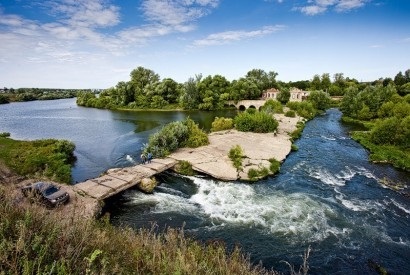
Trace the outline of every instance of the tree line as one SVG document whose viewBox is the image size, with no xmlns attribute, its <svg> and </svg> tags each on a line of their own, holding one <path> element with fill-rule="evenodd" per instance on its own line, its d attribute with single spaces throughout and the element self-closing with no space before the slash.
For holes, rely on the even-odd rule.
<svg viewBox="0 0 410 275">
<path fill-rule="evenodd" d="M 11 102 L 18 102 L 40 100 L 50 100 L 68 98 L 75 98 L 80 91 L 87 92 L 92 92 L 91 90 L 75 89 L 62 89 L 40 88 L 17 88 L 19 89 L 9 88 L 6 87 L 0 90 L 0 104 L 5 104 Z"/>
<path fill-rule="evenodd" d="M 112 109 L 120 108 L 137 109 L 186 109 L 215 110 L 223 108 L 228 100 L 258 99 L 266 89 L 276 88 L 281 91 L 280 100 L 284 105 L 289 99 L 288 91 L 293 87 L 310 91 L 325 91 L 331 96 L 342 96 L 351 89 L 363 90 L 368 86 L 381 86 L 394 85 L 400 95 L 410 94 L 410 69 L 403 73 L 399 72 L 394 79 L 384 78 L 370 82 L 360 82 L 354 78 L 344 77 L 343 73 L 334 74 L 332 81 L 329 74 L 316 75 L 310 80 L 284 82 L 277 79 L 277 73 L 273 71 L 266 72 L 260 69 L 252 69 L 243 77 L 229 82 L 223 75 L 216 75 L 204 77 L 200 74 L 190 78 L 184 83 L 179 83 L 170 78 L 165 78 L 161 80 L 159 75 L 152 70 L 143 67 L 139 67 L 130 72 L 130 81 L 119 81 L 116 86 L 105 90 L 97 96 L 93 93 L 85 92 L 78 93 L 77 104 L 81 106 Z"/>
</svg>

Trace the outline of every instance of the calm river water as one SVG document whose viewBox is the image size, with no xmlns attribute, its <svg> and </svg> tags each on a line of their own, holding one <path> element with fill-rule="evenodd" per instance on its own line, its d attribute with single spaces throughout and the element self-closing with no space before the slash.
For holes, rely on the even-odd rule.
<svg viewBox="0 0 410 275">
<path fill-rule="evenodd" d="M 292 153 L 282 165 L 280 174 L 254 184 L 247 184 L 235 182 L 222 182 L 205 177 L 183 177 L 170 173 L 159 175 L 160 184 L 152 196 L 130 189 L 107 202 L 113 225 L 129 225 L 135 228 L 150 227 L 154 221 L 161 231 L 167 226 L 184 227 L 187 234 L 199 240 L 222 240 L 230 248 L 236 244 L 240 245 L 256 264 L 261 260 L 264 266 L 286 272 L 289 270 L 284 261 L 299 265 L 304 250 L 310 245 L 312 250 L 309 262 L 312 274 L 376 274 L 369 266 L 369 261 L 377 262 L 392 274 L 410 274 L 410 204 L 409 199 L 380 185 L 380 179 L 386 178 L 410 185 L 410 174 L 398 171 L 387 165 L 369 164 L 367 151 L 347 136 L 349 129 L 338 121 L 342 113 L 332 108 L 325 114 L 307 123 L 302 138 L 297 141 L 298 151 Z M 40 101 L 0 105 L 0 132 L 10 132 L 15 139 L 62 138 L 75 142 L 77 159 L 73 172 L 73 183 L 97 176 L 108 168 L 133 165 L 137 161 L 142 145 L 147 142 L 148 136 L 165 123 L 182 119 L 188 115 L 207 129 L 215 116 L 223 116 L 223 113 L 183 112 L 120 112 L 77 107 L 73 99 L 51 101 Z"/>
</svg>

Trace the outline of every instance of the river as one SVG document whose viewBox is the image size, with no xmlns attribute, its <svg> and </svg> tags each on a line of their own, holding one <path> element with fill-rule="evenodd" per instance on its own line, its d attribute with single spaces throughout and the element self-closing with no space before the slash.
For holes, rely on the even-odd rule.
<svg viewBox="0 0 410 275">
<path fill-rule="evenodd" d="M 410 274 L 410 206 L 409 199 L 398 193 L 384 187 L 378 182 L 384 178 L 410 185 L 409 173 L 399 171 L 388 165 L 373 164 L 368 162 L 368 152 L 348 136 L 349 128 L 340 123 L 341 112 L 332 108 L 324 114 L 307 123 L 302 136 L 296 143 L 300 150 L 290 154 L 282 166 L 280 174 L 253 184 L 234 182 L 222 182 L 205 177 L 184 177 L 169 173 L 162 173 L 158 178 L 160 182 L 153 195 L 144 194 L 136 190 L 129 190 L 108 201 L 106 210 L 110 212 L 111 222 L 116 226 L 151 227 L 154 221 L 160 231 L 167 226 L 184 227 L 186 234 L 202 241 L 217 240 L 223 241 L 229 249 L 239 244 L 255 263 L 261 261 L 265 267 L 287 272 L 290 268 L 282 261 L 288 261 L 297 267 L 302 261 L 301 256 L 307 247 L 311 245 L 312 251 L 309 260 L 310 274 L 376 274 L 369 266 L 369 261 L 377 262 L 392 274 Z M 0 105 L 0 132 L 10 132 L 14 139 L 63 138 L 75 141 L 77 161 L 73 171 L 73 182 L 93 177 L 109 168 L 128 166 L 136 162 L 142 145 L 147 142 L 148 136 L 169 121 L 179 120 L 189 115 L 203 127 L 208 129 L 213 117 L 223 113 L 183 112 L 134 112 L 99 110 L 77 107 L 73 99 L 51 101 L 40 101 Z"/>
</svg>

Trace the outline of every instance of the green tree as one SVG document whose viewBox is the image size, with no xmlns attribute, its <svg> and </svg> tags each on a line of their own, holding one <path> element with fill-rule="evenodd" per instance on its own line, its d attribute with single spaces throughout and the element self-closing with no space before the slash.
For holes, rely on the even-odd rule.
<svg viewBox="0 0 410 275">
<path fill-rule="evenodd" d="M 198 86 L 198 85 L 201 81 L 202 77 L 201 73 L 200 75 L 196 75 L 195 78 L 192 77 L 188 79 L 188 80 L 183 86 L 182 91 L 182 95 L 180 100 L 183 108 L 186 109 L 197 109 L 201 101 L 201 97 L 199 93 Z"/>
<path fill-rule="evenodd" d="M 283 104 L 285 104 L 289 101 L 291 94 L 290 96 L 290 91 L 287 89 L 282 89 L 277 96 L 277 100 Z"/>
<path fill-rule="evenodd" d="M 204 110 L 213 110 L 222 108 L 226 102 L 220 102 L 221 95 L 225 93 L 229 93 L 230 87 L 230 82 L 224 77 L 220 75 L 216 75 L 214 76 L 209 76 L 203 79 L 198 85 L 198 89 L 201 100 L 198 106 L 199 109 Z"/>
<path fill-rule="evenodd" d="M 328 94 L 324 92 L 320 91 L 311 91 L 308 97 L 308 101 L 312 103 L 314 107 L 315 108 L 319 110 L 325 110 L 330 106 L 330 102 L 331 100 Z"/>
<path fill-rule="evenodd" d="M 310 86 L 310 90 L 321 90 L 321 80 L 319 75 L 317 74 L 316 74 L 311 81 Z"/>
<path fill-rule="evenodd" d="M 330 75 L 327 73 L 323 73 L 321 77 L 321 83 L 320 87 L 321 87 L 320 89 L 324 91 L 325 91 L 329 92 L 328 91 L 331 85 Z"/>
<path fill-rule="evenodd" d="M 263 70 L 261 69 L 252 69 L 247 73 L 245 77 L 255 83 L 259 89 L 261 94 L 264 90 L 271 88 L 278 88 L 276 80 L 277 73 L 273 71 L 271 71 L 267 73 Z"/>
<path fill-rule="evenodd" d="M 230 94 L 230 98 L 233 100 L 237 101 L 247 99 L 257 99 L 261 97 L 261 91 L 254 81 L 251 80 L 247 78 L 241 78 L 238 80 L 234 80 L 231 87 Z"/>
<path fill-rule="evenodd" d="M 401 71 L 394 77 L 394 82 L 397 87 L 401 86 L 407 83 L 406 78 Z"/>
</svg>

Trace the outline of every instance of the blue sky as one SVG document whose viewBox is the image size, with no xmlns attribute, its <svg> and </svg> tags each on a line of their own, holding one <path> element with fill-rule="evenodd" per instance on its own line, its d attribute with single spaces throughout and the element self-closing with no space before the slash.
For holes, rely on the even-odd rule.
<svg viewBox="0 0 410 275">
<path fill-rule="evenodd" d="M 164 78 L 170 77 L 181 83 L 197 74 L 210 75 L 221 74 L 229 80 L 238 79 L 254 68 L 278 72 L 277 80 L 290 81 L 311 79 L 316 74 L 329 73 L 332 77 L 336 72 L 365 82 L 383 77 L 393 77 L 400 71 L 410 70 L 410 0 L 120 0 L 0 0 L 0 87 L 103 88 L 115 86 L 118 81 L 128 81 L 131 70 L 139 66 L 151 69 Z"/>
</svg>

